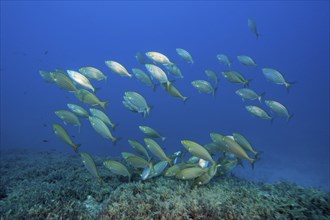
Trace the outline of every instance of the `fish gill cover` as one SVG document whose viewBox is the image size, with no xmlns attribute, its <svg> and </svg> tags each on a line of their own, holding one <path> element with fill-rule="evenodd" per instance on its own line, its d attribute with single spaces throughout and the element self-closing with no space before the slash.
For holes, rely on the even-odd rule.
<svg viewBox="0 0 330 220">
<path fill-rule="evenodd" d="M 209 2 L 189 2 L 135 3 L 131 2 L 93 3 L 90 9 L 87 2 L 78 5 L 72 2 L 32 3 L 38 5 L 36 11 L 39 16 L 44 16 L 43 9 L 62 11 L 62 18 L 48 18 L 41 21 L 35 16 L 29 17 L 27 26 L 23 25 L 23 17 L 31 15 L 31 4 L 4 2 L 1 17 L 12 20 L 2 21 L 2 29 L 7 31 L 1 45 L 5 46 L 1 53 L 13 53 L 7 58 L 1 58 L 2 75 L 1 86 L 2 93 L 13 91 L 4 80 L 11 83 L 15 80 L 15 92 L 9 98 L 2 95 L 1 116 L 2 146 L 56 149 L 65 153 L 74 161 L 65 163 L 72 169 L 66 175 L 77 175 L 77 179 L 85 179 L 85 193 L 71 185 L 65 190 L 72 189 L 73 193 L 67 200 L 84 202 L 71 205 L 86 211 L 80 215 L 89 218 L 131 218 L 135 214 L 124 203 L 140 204 L 138 197 L 131 200 L 127 194 L 141 195 L 146 204 L 135 217 L 196 218 L 200 216 L 213 219 L 222 218 L 245 218 L 252 215 L 247 209 L 235 213 L 218 198 L 208 198 L 221 188 L 221 194 L 235 200 L 235 196 L 226 194 L 241 190 L 251 194 L 256 190 L 258 195 L 256 206 L 269 198 L 270 186 L 265 196 L 258 184 L 251 188 L 244 180 L 232 179 L 231 173 L 242 177 L 270 182 L 285 179 L 305 185 L 328 187 L 329 181 L 329 134 L 329 114 L 329 103 L 321 100 L 328 100 L 329 85 L 325 83 L 329 76 L 322 73 L 329 65 L 329 53 L 323 52 L 324 57 L 313 57 L 328 40 L 322 35 L 312 35 L 297 24 L 289 11 L 274 3 L 262 5 L 233 3 L 226 6 L 228 11 L 217 12 L 225 3 Z M 316 191 L 303 191 L 316 199 L 297 206 L 286 197 L 275 210 L 253 207 L 259 218 L 275 218 L 291 216 L 298 218 L 319 218 L 329 216 L 329 201 L 326 194 Z M 303 15 L 306 11 L 310 17 L 318 11 L 323 11 L 317 19 L 322 20 L 325 13 L 321 8 L 322 3 L 296 3 L 304 6 L 303 11 L 295 10 L 297 17 L 305 19 L 305 25 L 317 33 L 326 32 L 324 27 L 313 27 Z M 37 42 L 14 44 L 17 30 L 9 29 L 11 23 L 30 29 L 23 29 L 28 40 L 41 30 L 42 40 Z M 7 69 L 14 60 L 26 65 L 25 72 L 33 71 L 35 75 L 15 77 L 8 76 Z M 263 11 L 273 7 L 285 15 L 281 20 L 271 20 Z M 39 214 L 36 207 L 30 208 L 29 216 L 55 217 L 44 206 Z M 11 216 L 9 194 L 3 191 L 5 200 L 2 216 Z M 307 45 L 303 39 L 293 38 L 303 35 L 309 43 L 312 37 L 319 38 L 319 44 L 302 49 L 300 45 Z M 148 200 L 148 191 L 159 202 L 167 201 L 171 203 L 148 209 L 148 204 L 155 204 L 154 200 Z M 188 189 L 192 198 L 184 198 L 192 207 L 175 202 Z M 14 100 L 22 89 L 24 97 L 20 94 L 19 104 L 26 108 L 15 108 L 9 100 Z M 299 187 L 283 185 L 277 189 L 279 194 L 286 187 L 298 195 Z M 234 16 L 235 9 L 241 10 L 245 5 L 254 10 Z M 8 13 L 15 10 L 23 12 L 22 17 L 12 18 Z M 305 171 L 306 167 L 319 180 L 312 182 Z M 206 193 L 205 201 L 195 198 L 199 191 Z M 170 214 L 171 209 L 156 213 L 176 204 L 176 214 Z M 70 8 L 81 12 L 78 18 L 71 15 Z M 41 55 L 36 53 L 42 47 L 47 47 Z M 309 67 L 310 59 L 319 64 Z M 15 217 L 22 215 L 15 206 Z M 11 71 L 19 71 L 19 66 L 12 66 Z M 310 79 L 310 71 L 319 73 Z M 160 7 L 166 12 L 167 16 L 159 12 Z M 34 78 L 37 72 L 43 81 Z M 311 212 L 320 203 L 319 211 Z M 27 129 L 24 133 L 16 132 L 23 128 Z M 28 120 L 17 120 L 24 115 Z M 69 207 L 64 212 L 73 214 Z M 58 182 L 64 184 L 63 175 Z M 87 16 L 93 11 L 96 17 Z M 300 32 L 289 29 L 297 27 Z M 204 204 L 210 208 L 203 210 Z M 54 158 L 59 155 L 53 151 Z M 175 189 L 169 190 L 174 183 Z"/>
</svg>

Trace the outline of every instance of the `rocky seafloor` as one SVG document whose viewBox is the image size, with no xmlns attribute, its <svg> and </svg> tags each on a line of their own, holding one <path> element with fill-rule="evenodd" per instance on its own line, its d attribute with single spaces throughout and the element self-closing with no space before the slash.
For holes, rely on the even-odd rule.
<svg viewBox="0 0 330 220">
<path fill-rule="evenodd" d="M 330 219 L 330 193 L 320 189 L 303 187 L 292 183 L 280 182 L 272 184 L 250 182 L 231 175 L 216 177 L 208 184 L 200 187 L 193 186 L 191 182 L 162 177 L 154 178 L 143 182 L 139 180 L 137 175 L 133 176 L 133 181 L 129 184 L 127 178 L 113 175 L 102 167 L 102 162 L 105 158 L 94 157 L 104 181 L 100 182 L 91 176 L 83 165 L 79 155 L 69 155 L 55 151 L 46 151 L 42 152 L 19 149 L 11 150 L 2 148 L 0 170 L 1 174 L 0 191 L 0 220 L 10 219 L 300 219 L 314 219 L 318 220 Z"/>
</svg>

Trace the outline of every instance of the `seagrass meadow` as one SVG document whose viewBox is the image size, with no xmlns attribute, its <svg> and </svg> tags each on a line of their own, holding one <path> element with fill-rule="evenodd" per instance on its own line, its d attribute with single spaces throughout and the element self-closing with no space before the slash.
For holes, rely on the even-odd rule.
<svg viewBox="0 0 330 220">
<path fill-rule="evenodd" d="M 214 177 L 209 184 L 201 186 L 193 186 L 191 182 L 162 177 L 158 177 L 142 182 L 137 174 L 132 176 L 132 182 L 128 183 L 127 177 L 115 176 L 109 172 L 102 166 L 102 162 L 105 158 L 95 157 L 95 162 L 104 180 L 99 182 L 85 169 L 79 155 L 68 155 L 54 150 L 50 151 L 33 151 L 26 149 L 1 149 L 1 159 L 0 214 L 1 220 L 12 219 L 300 219 L 329 219 L 330 215 L 329 192 L 320 189 L 304 187 L 288 182 L 279 182 L 272 184 L 250 182 L 230 174 L 219 177 Z"/>
</svg>

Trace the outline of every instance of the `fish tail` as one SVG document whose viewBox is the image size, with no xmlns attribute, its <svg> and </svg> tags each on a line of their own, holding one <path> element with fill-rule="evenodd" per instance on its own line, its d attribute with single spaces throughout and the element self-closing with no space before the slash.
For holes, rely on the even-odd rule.
<svg viewBox="0 0 330 220">
<path fill-rule="evenodd" d="M 250 79 L 246 81 L 245 81 L 243 85 L 245 86 L 243 87 L 249 87 L 250 82 L 254 79 Z"/>
<path fill-rule="evenodd" d="M 98 88 L 94 88 L 93 93 L 96 94 L 101 88 L 99 86 Z"/>
<path fill-rule="evenodd" d="M 186 101 L 190 98 L 185 96 L 182 98 L 185 105 Z"/>
<path fill-rule="evenodd" d="M 265 93 L 265 92 L 263 92 L 263 94 L 262 92 L 258 98 L 258 99 L 261 104 L 263 97 L 264 99 Z"/>
<path fill-rule="evenodd" d="M 82 145 L 80 144 L 73 144 L 73 148 L 76 153 L 78 153 L 78 148 Z"/>
<path fill-rule="evenodd" d="M 169 158 L 168 157 L 167 161 L 169 164 L 169 166 L 172 166 L 173 163 L 171 159 Z"/>
<path fill-rule="evenodd" d="M 106 110 L 106 104 L 110 103 L 108 102 L 110 101 L 103 101 L 105 102 L 100 102 L 100 106 L 102 107 L 105 112 Z"/>
<path fill-rule="evenodd" d="M 295 114 L 290 114 L 288 118 L 287 117 L 287 122 L 289 122 L 294 115 Z"/>
<path fill-rule="evenodd" d="M 112 129 L 115 130 L 115 128 L 120 124 L 112 124 Z"/>
<path fill-rule="evenodd" d="M 152 106 L 147 106 L 149 107 L 145 110 L 147 111 L 142 112 L 145 114 L 143 114 L 144 118 L 150 114 L 150 109 L 151 111 Z"/>
<path fill-rule="evenodd" d="M 113 145 L 116 145 L 118 141 L 122 139 L 121 137 L 115 138 L 117 137 L 112 137 L 114 138 L 111 138 Z"/>
<path fill-rule="evenodd" d="M 213 96 L 215 96 L 218 89 L 218 87 L 215 87 L 213 90 Z"/>
<path fill-rule="evenodd" d="M 254 151 L 252 152 L 255 156 L 255 158 L 258 158 L 261 153 L 262 155 L 263 151 Z"/>
<path fill-rule="evenodd" d="M 291 86 L 295 84 L 297 82 L 285 82 L 284 84 L 288 93 L 290 92 L 290 90 Z"/>
<path fill-rule="evenodd" d="M 119 139 L 114 137 L 110 140 L 112 140 L 113 145 L 117 145 L 116 144 L 118 140 Z"/>
<path fill-rule="evenodd" d="M 161 84 L 157 83 L 159 84 L 153 84 L 152 88 L 154 93 L 156 90 L 156 88 Z"/>
<path fill-rule="evenodd" d="M 254 170 L 254 166 L 255 162 L 260 160 L 260 158 L 256 158 L 252 159 L 252 158 L 249 160 L 251 164 L 252 170 Z"/>
</svg>

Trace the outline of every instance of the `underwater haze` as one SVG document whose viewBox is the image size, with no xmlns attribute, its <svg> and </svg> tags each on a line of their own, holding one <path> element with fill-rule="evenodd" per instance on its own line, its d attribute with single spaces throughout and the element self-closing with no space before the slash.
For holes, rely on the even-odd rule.
<svg viewBox="0 0 330 220">
<path fill-rule="evenodd" d="M 329 187 L 329 3 L 325 1 L 313 2 L 187 2 L 17 2 L 1 1 L 1 148 L 26 148 L 55 149 L 72 154 L 72 149 L 57 139 L 52 132 L 52 123 L 62 123 L 53 111 L 66 108 L 67 103 L 80 104 L 74 95 L 43 81 L 39 74 L 39 70 L 53 71 L 57 68 L 78 70 L 82 66 L 93 66 L 100 69 L 108 78 L 107 82 L 96 82 L 95 86 L 100 88 L 98 96 L 110 101 L 107 110 L 114 122 L 119 124 L 115 134 L 123 138 L 116 146 L 96 133 L 87 121 L 83 121 L 80 135 L 75 127 L 66 127 L 82 145 L 81 150 L 99 155 L 118 155 L 122 151 L 130 150 L 126 139 L 141 139 L 145 136 L 138 129 L 138 125 L 147 125 L 161 132 L 167 139 L 163 146 L 168 153 L 183 149 L 179 140 L 188 139 L 204 144 L 211 141 L 208 133 L 215 132 L 227 135 L 236 132 L 244 134 L 263 155 L 252 173 L 249 168 L 238 172 L 249 178 L 266 180 L 287 180 L 307 185 Z M 118 76 L 105 65 L 104 60 L 114 60 L 122 64 L 131 72 L 131 68 L 146 69 L 134 59 L 136 52 L 158 51 L 166 55 L 180 65 L 184 78 L 176 81 L 182 93 L 190 97 L 185 104 L 158 88 L 155 92 L 136 80 Z M 243 87 L 226 81 L 220 72 L 229 68 L 220 64 L 215 56 L 220 53 L 227 54 L 233 62 L 232 69 L 238 70 L 253 80 L 249 86 L 260 93 L 265 91 L 265 99 L 277 100 L 285 105 L 294 116 L 289 123 L 278 117 L 272 124 L 268 121 L 253 117 L 245 110 L 245 105 L 259 105 L 257 101 L 243 101 L 234 92 Z M 145 118 L 128 110 L 121 103 L 125 91 L 136 91 L 144 95 L 153 108 L 149 116 Z M 198 79 L 207 80 L 204 69 L 213 69 L 219 76 L 220 80 L 216 96 L 201 94 L 191 85 L 191 81 Z M 260 70 L 266 66 L 279 70 L 288 80 L 296 82 L 288 94 L 284 87 L 267 81 Z M 257 63 L 257 67 L 246 67 L 237 62 L 236 55 L 250 55 Z M 176 53 L 175 48 L 184 48 L 192 54 L 195 64 L 185 63 Z M 258 41 L 247 25 L 248 18 L 253 18 L 256 22 L 260 36 Z"/>
<path fill-rule="evenodd" d="M 329 1 L 282 1 L 276 2 L 246 1 L 218 1 L 109 1 L 1 1 L 1 149 L 15 149 L 20 148 L 45 151 L 52 150 L 79 157 L 72 148 L 54 135 L 52 125 L 56 123 L 62 125 L 70 135 L 73 142 L 81 144 L 78 152 L 86 152 L 93 156 L 121 158 L 121 151 L 133 152 L 127 141 L 132 138 L 143 143 L 145 136 L 138 127 L 144 125 L 152 127 L 166 137 L 165 141 L 155 139 L 168 155 L 184 150 L 180 140 L 192 140 L 202 145 L 212 142 L 210 133 L 215 132 L 224 135 L 239 133 L 248 139 L 255 150 L 262 151 L 252 170 L 248 160 L 242 161 L 244 167 L 238 166 L 232 172 L 240 178 L 270 183 L 282 181 L 290 182 L 309 187 L 319 187 L 329 192 L 329 154 Z M 111 133 L 116 137 L 120 137 L 116 145 L 96 132 L 88 119 L 80 119 L 82 126 L 79 134 L 77 127 L 65 124 L 54 112 L 58 110 L 68 110 L 67 103 L 78 104 L 87 110 L 91 107 L 80 102 L 73 93 L 60 88 L 53 83 L 47 83 L 39 74 L 40 69 L 51 72 L 57 69 L 78 71 L 83 66 L 91 66 L 99 69 L 107 76 L 107 80 L 91 81 L 95 88 L 99 88 L 96 94 L 101 100 L 108 100 L 106 114 L 119 126 Z M 132 75 L 132 68 L 139 68 L 148 73 L 147 69 L 134 57 L 138 51 L 144 54 L 150 50 L 162 53 L 181 69 L 183 78 L 176 78 L 168 74 L 169 79 L 183 95 L 189 97 L 185 102 L 168 94 L 159 84 L 154 91 L 133 77 L 124 77 L 110 70 L 104 61 L 111 60 L 121 63 Z M 253 79 L 248 86 L 259 94 L 265 93 L 261 103 L 257 100 L 243 100 L 234 92 L 245 86 L 229 82 L 221 73 L 226 70 L 237 70 L 248 79 Z M 126 91 L 134 91 L 142 95 L 151 107 L 150 114 L 145 117 L 139 113 L 130 111 L 122 103 Z M 209 80 L 203 71 L 207 69 L 215 71 L 219 79 L 215 95 L 200 92 L 190 83 L 195 80 Z M 265 79 L 262 68 L 272 68 L 278 70 L 288 82 L 294 82 L 288 92 L 284 85 L 279 85 Z M 274 100 L 284 105 L 293 116 L 289 121 L 271 112 L 263 100 Z M 273 122 L 253 116 L 245 109 L 249 105 L 259 106 L 274 117 Z M 176 53 L 176 48 L 183 48 L 193 56 L 193 64 L 186 62 Z M 240 54 L 252 57 L 258 66 L 243 66 L 237 58 Z M 231 67 L 221 64 L 216 54 L 226 54 L 232 61 Z M 253 19 L 257 27 L 259 38 L 248 26 L 248 19 Z M 148 62 L 155 64 L 149 57 L 145 57 Z M 156 64 L 166 72 L 164 66 Z M 158 80 L 152 79 L 156 85 Z"/>
</svg>

